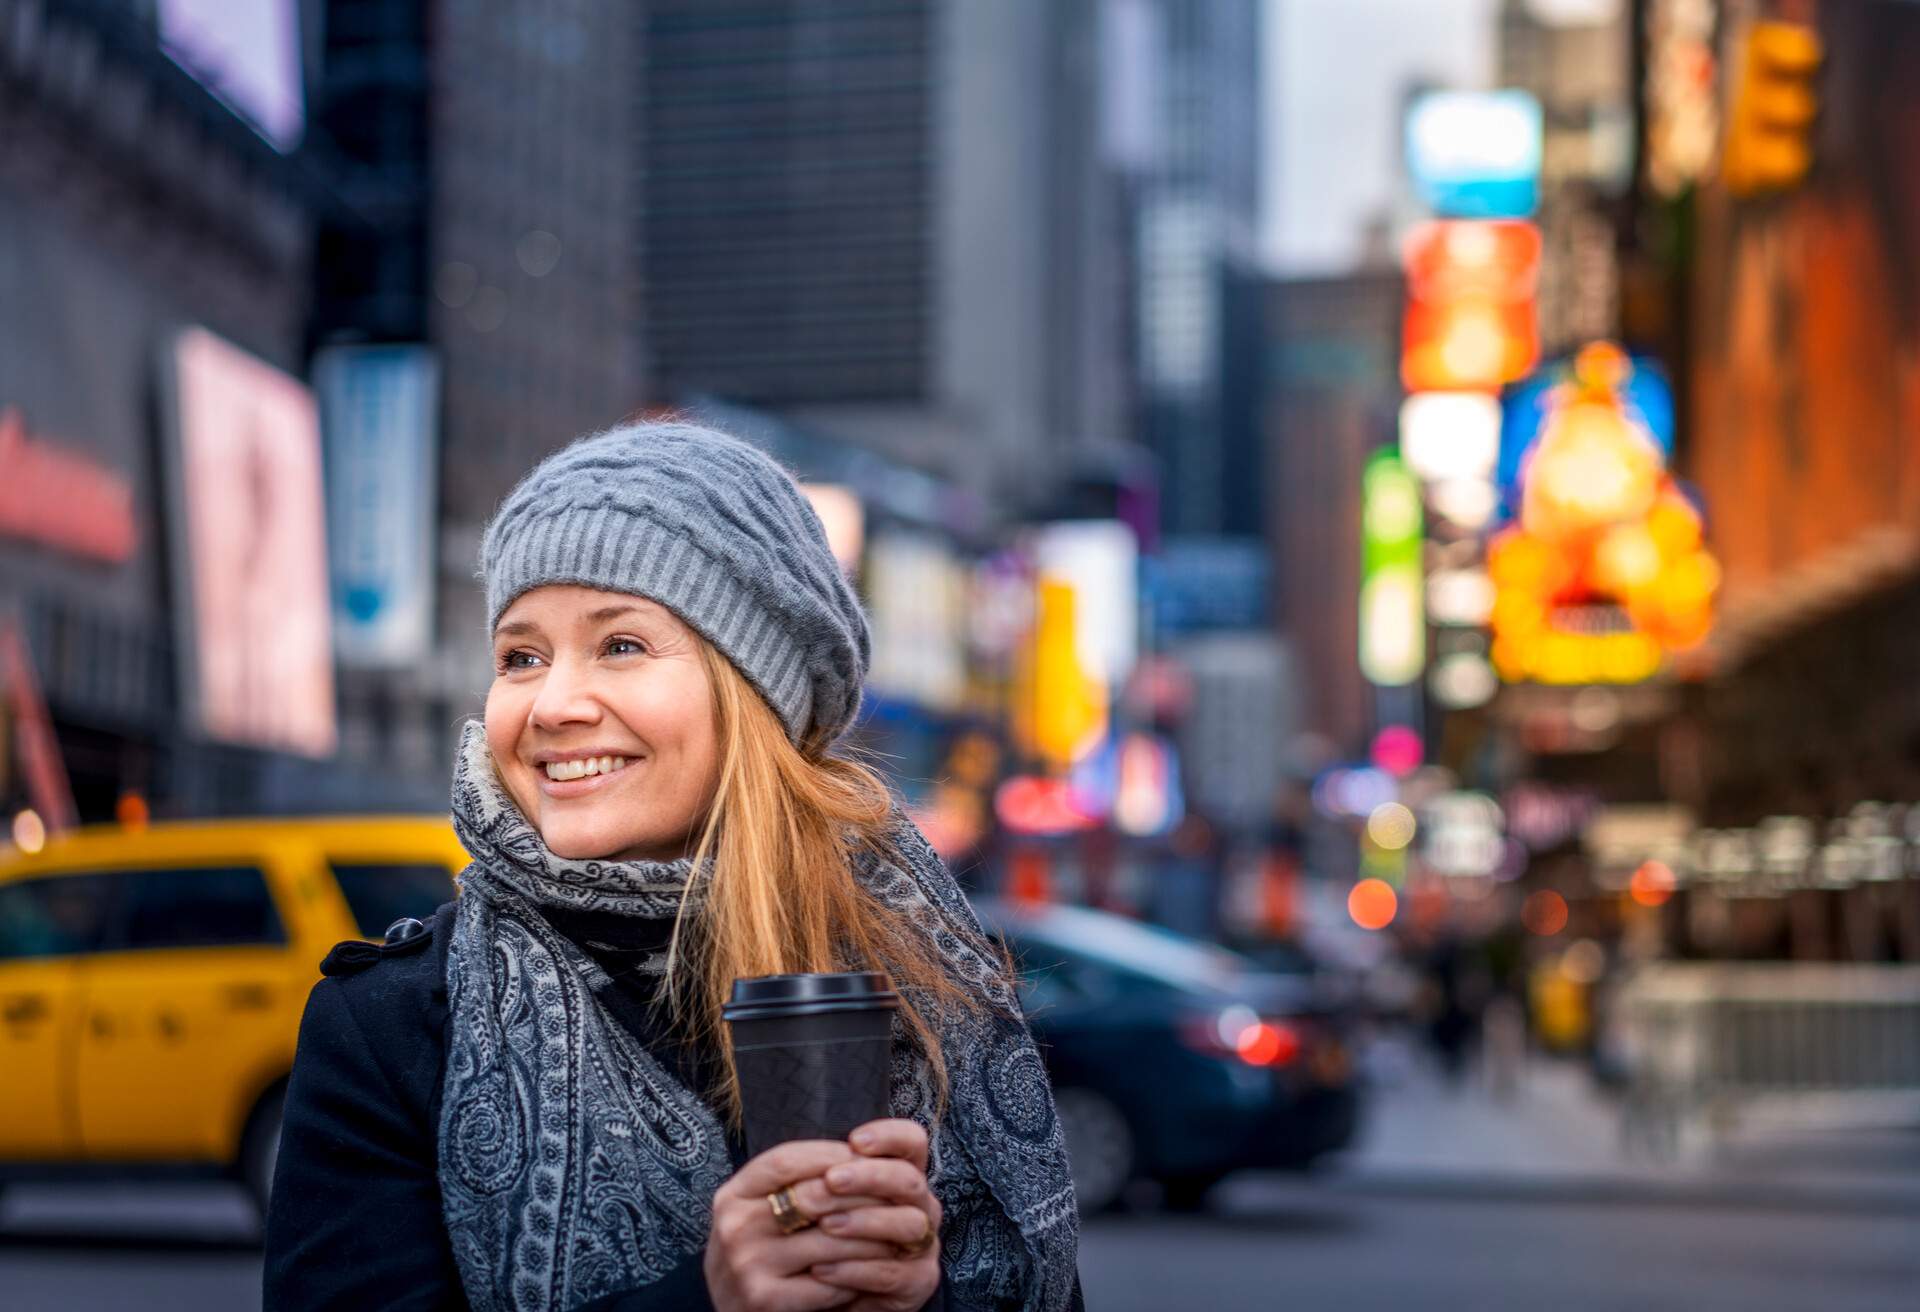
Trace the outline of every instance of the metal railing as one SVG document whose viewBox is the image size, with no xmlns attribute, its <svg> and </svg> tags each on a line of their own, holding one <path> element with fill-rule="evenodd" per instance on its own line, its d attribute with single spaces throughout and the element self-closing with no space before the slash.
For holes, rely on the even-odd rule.
<svg viewBox="0 0 1920 1312">
<path fill-rule="evenodd" d="M 1622 1119 L 1622 1142 L 1628 1150 L 1669 1159 L 1716 1147 L 1738 1129 L 1760 1125 L 1826 1129 L 1920 1125 L 1920 967 L 1875 965 L 1677 964 L 1647 966 L 1621 988 L 1616 1013 L 1630 1072 Z"/>
</svg>

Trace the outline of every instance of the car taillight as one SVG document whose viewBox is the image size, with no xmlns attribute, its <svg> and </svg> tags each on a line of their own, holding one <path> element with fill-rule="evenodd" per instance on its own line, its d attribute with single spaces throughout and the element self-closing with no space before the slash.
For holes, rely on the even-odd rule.
<svg viewBox="0 0 1920 1312">
<path fill-rule="evenodd" d="M 1213 1056 L 1234 1057 L 1249 1065 L 1260 1067 L 1286 1066 L 1298 1058 L 1302 1048 L 1301 1036 L 1296 1029 L 1284 1021 L 1260 1018 L 1250 1007 L 1235 1004 L 1220 1011 L 1188 1017 L 1180 1027 L 1181 1040 L 1191 1049 Z"/>
<path fill-rule="evenodd" d="M 1258 1066 L 1282 1066 L 1294 1062 L 1301 1050 L 1301 1040 L 1293 1029 L 1282 1022 L 1261 1021 L 1243 1031 L 1236 1046 L 1237 1055 L 1248 1064 Z"/>
</svg>

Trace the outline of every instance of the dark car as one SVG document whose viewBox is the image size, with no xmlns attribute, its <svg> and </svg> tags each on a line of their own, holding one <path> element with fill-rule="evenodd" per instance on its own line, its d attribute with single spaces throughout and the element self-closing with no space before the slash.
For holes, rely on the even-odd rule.
<svg viewBox="0 0 1920 1312">
<path fill-rule="evenodd" d="M 1111 914 L 1080 908 L 983 901 L 975 904 L 985 924 L 1009 947 L 1021 969 L 1023 1002 L 1051 1075 L 1082 1210 L 1096 1212 L 1114 1203 L 1132 1179 L 1159 1181 L 1166 1205 L 1178 1209 L 1198 1208 L 1213 1185 L 1240 1168 L 1302 1168 L 1352 1142 L 1360 1113 L 1360 1092 L 1343 1027 L 1304 980 L 1280 978 L 1217 946 Z"/>
</svg>

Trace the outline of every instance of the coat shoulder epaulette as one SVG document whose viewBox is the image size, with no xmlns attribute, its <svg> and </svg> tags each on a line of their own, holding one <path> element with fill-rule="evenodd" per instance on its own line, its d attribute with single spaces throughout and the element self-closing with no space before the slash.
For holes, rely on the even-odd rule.
<svg viewBox="0 0 1920 1312">
<path fill-rule="evenodd" d="M 415 918 L 407 917 L 396 921 L 385 931 L 384 942 L 376 943 L 358 939 L 345 941 L 334 947 L 321 964 L 322 975 L 337 977 L 358 974 L 384 958 L 412 955 L 426 948 L 433 939 L 432 925 Z"/>
</svg>

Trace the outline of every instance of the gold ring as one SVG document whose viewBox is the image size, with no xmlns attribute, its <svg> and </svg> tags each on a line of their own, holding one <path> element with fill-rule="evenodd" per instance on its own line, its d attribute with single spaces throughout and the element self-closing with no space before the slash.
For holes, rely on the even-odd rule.
<svg viewBox="0 0 1920 1312">
<path fill-rule="evenodd" d="M 936 1233 L 930 1216 L 922 1211 L 924 1234 L 910 1244 L 896 1244 L 895 1248 L 901 1258 L 916 1258 L 925 1254 L 934 1245 Z"/>
<path fill-rule="evenodd" d="M 788 1187 L 784 1186 L 766 1196 L 776 1225 L 783 1235 L 792 1235 L 815 1224 L 814 1218 L 806 1214 L 796 1203 Z"/>
</svg>

